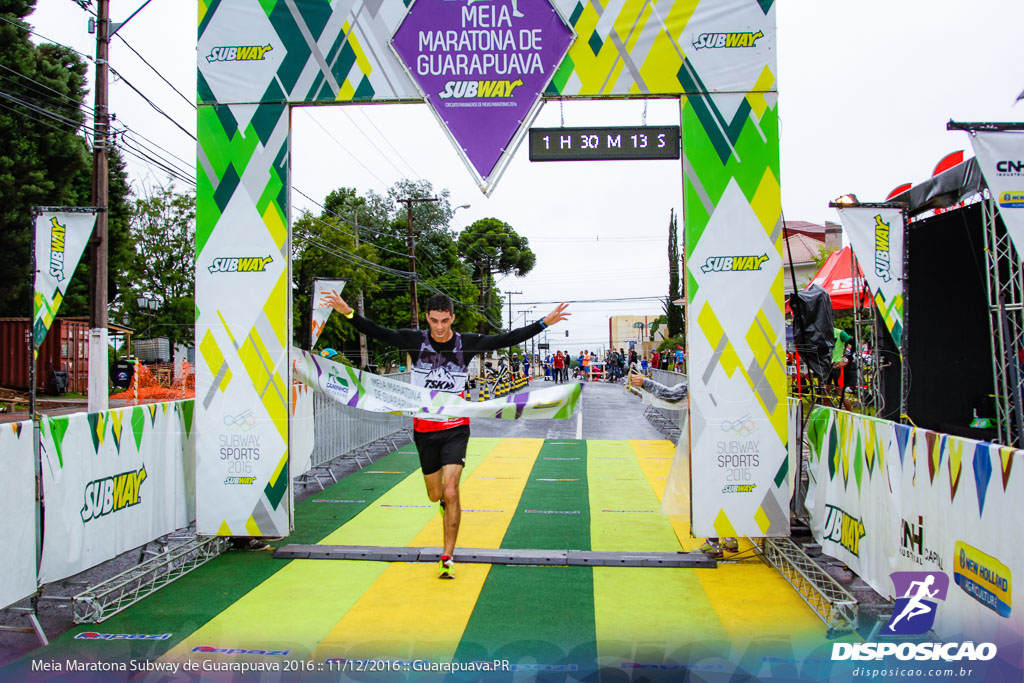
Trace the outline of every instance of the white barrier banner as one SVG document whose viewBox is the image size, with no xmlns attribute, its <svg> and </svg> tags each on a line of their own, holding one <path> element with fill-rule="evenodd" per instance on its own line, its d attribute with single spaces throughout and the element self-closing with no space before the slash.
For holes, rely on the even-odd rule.
<svg viewBox="0 0 1024 683">
<path fill-rule="evenodd" d="M 96 217 L 96 213 L 45 212 L 35 218 L 35 264 L 33 334 L 36 347 L 41 345 L 56 315 L 66 290 L 92 232 Z"/>
<path fill-rule="evenodd" d="M 1024 518 L 1024 451 L 916 428 L 818 406 L 808 422 L 807 439 L 810 445 L 809 487 L 807 501 L 812 531 L 824 552 L 843 561 L 878 593 L 896 599 L 907 597 L 899 589 L 897 572 L 943 574 L 949 590 L 934 608 L 934 632 L 946 640 L 967 639 L 1019 646 L 1024 636 L 1024 623 L 1019 613 L 1024 603 L 1024 548 L 1017 542 L 1019 521 Z"/>
<path fill-rule="evenodd" d="M 882 316 L 897 348 L 901 345 L 904 325 L 903 310 L 903 271 L 904 217 L 901 209 L 857 207 L 837 208 L 842 225 L 850 240 L 851 246 L 864 273 L 878 310 Z"/>
<path fill-rule="evenodd" d="M 978 131 L 971 136 L 973 148 L 985 181 L 995 202 L 1018 255 L 1024 254 L 1024 132 L 1014 131 L 986 132 Z"/>
<path fill-rule="evenodd" d="M 40 582 L 46 583 L 66 578 L 187 525 L 194 516 L 194 473 L 193 400 L 121 408 L 107 411 L 42 418 L 41 454 L 46 508 Z"/>
<path fill-rule="evenodd" d="M 325 296 L 331 293 L 341 295 L 347 280 L 319 279 L 314 280 L 314 289 L 312 302 L 310 349 L 314 348 L 320 336 L 333 309 L 330 305 L 325 302 Z"/>
<path fill-rule="evenodd" d="M 468 402 L 457 394 L 415 386 L 334 362 L 293 347 L 292 352 L 292 376 L 341 404 L 371 412 L 400 413 L 424 419 L 446 419 L 454 417 L 517 419 L 567 419 L 572 416 L 581 395 L 582 384 L 573 383 L 513 394 L 501 398 L 478 402 Z"/>
<path fill-rule="evenodd" d="M 290 405 L 291 417 L 289 425 L 290 440 L 289 457 L 290 461 L 289 466 L 294 477 L 309 471 L 312 464 L 312 455 L 315 447 L 314 410 L 314 399 L 312 389 L 301 382 L 293 380 Z"/>
<path fill-rule="evenodd" d="M 37 511 L 35 501 L 35 473 L 33 447 L 33 427 L 31 421 L 0 424 L 0 467 L 4 473 L 5 490 L 0 499 L 0 538 L 4 539 L 5 548 L 0 558 L 0 610 L 34 593 L 36 589 L 36 544 Z"/>
</svg>

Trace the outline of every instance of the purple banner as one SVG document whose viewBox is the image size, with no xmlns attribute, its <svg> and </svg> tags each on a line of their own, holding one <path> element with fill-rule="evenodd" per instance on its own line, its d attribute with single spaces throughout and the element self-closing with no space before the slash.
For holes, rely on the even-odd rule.
<svg viewBox="0 0 1024 683">
<path fill-rule="evenodd" d="M 559 65 L 573 39 L 572 32 L 548 0 L 416 0 L 392 38 L 394 49 L 464 155 L 484 180 L 489 177 L 521 126 L 529 125 L 531 111 Z"/>
</svg>

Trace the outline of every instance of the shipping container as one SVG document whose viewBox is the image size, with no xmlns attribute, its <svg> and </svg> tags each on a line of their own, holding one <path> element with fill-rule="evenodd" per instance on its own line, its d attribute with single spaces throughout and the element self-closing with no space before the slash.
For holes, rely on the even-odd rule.
<svg viewBox="0 0 1024 683">
<path fill-rule="evenodd" d="M 88 389 L 88 322 L 83 319 L 56 318 L 39 351 L 36 373 L 37 391 L 41 393 L 56 393 L 56 371 L 67 372 L 67 392 L 86 393 Z M 30 323 L 29 318 L 0 318 L 0 386 L 27 391 L 29 385 Z"/>
</svg>

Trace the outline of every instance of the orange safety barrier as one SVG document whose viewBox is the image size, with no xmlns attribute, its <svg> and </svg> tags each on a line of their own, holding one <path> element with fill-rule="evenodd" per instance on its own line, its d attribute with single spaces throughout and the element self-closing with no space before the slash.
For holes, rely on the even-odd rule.
<svg viewBox="0 0 1024 683">
<path fill-rule="evenodd" d="M 195 374 L 194 369 L 187 361 L 183 363 L 184 371 L 181 378 L 172 381 L 173 367 L 170 363 L 153 366 L 144 365 L 140 363 L 136 365 L 137 371 L 133 376 L 132 383 L 125 391 L 111 395 L 109 399 L 119 399 L 136 400 L 140 402 L 175 400 L 195 397 Z"/>
</svg>

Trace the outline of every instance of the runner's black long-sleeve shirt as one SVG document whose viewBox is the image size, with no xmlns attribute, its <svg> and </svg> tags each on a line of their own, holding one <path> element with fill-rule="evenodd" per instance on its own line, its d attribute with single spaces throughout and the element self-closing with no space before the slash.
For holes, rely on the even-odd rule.
<svg viewBox="0 0 1024 683">
<path fill-rule="evenodd" d="M 505 333 L 490 335 L 475 333 L 461 333 L 464 365 L 467 365 L 474 356 L 484 352 L 512 346 L 538 335 L 544 328 L 539 321 Z M 408 328 L 394 329 L 384 327 L 354 312 L 350 321 L 358 331 L 377 340 L 396 347 L 402 351 L 414 354 L 419 351 L 423 337 L 424 330 L 417 330 Z M 447 342 L 439 342 L 431 337 L 431 343 L 436 350 L 445 356 L 446 360 L 454 363 L 454 354 L 455 336 L 454 331 L 452 336 Z"/>
</svg>

